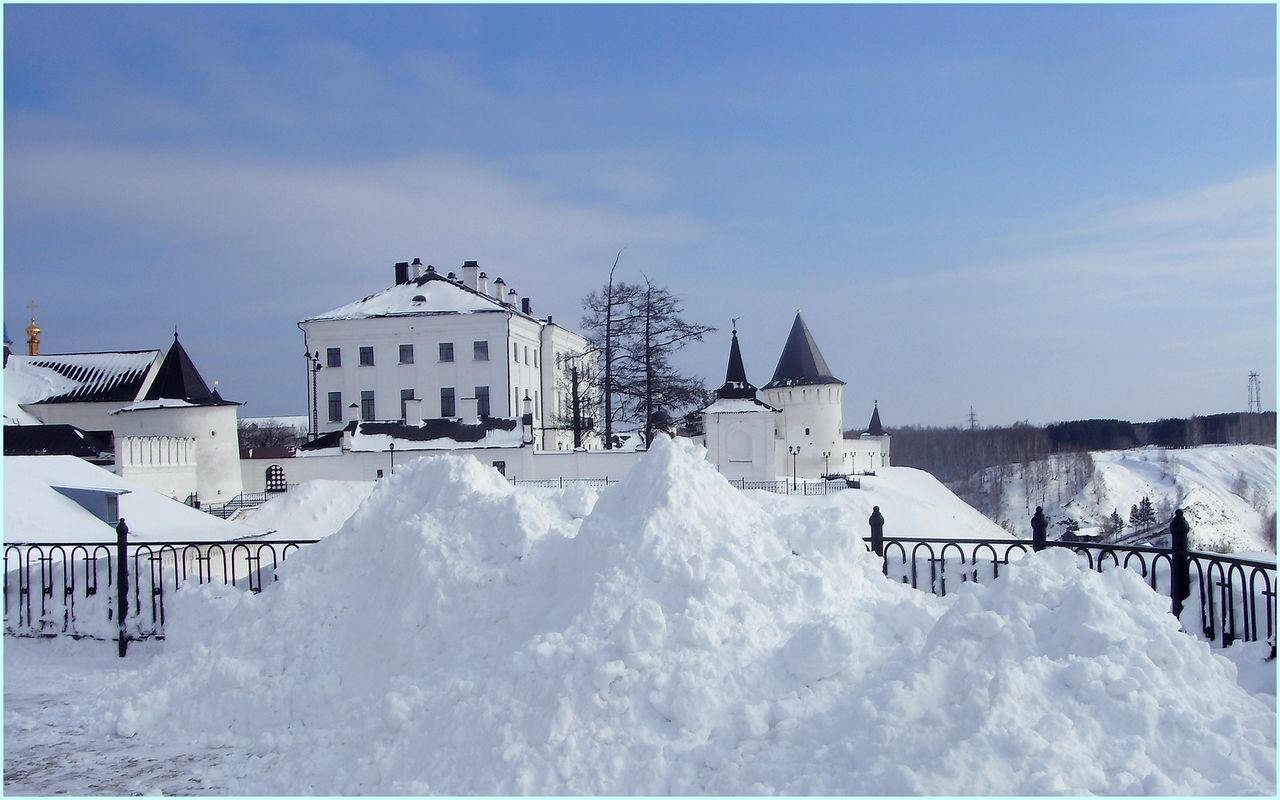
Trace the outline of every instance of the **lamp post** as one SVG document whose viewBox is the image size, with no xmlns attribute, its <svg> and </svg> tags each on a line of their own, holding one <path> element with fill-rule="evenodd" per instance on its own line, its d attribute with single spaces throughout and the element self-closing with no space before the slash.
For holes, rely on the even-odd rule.
<svg viewBox="0 0 1280 800">
<path fill-rule="evenodd" d="M 309 364 L 309 370 L 311 374 L 311 438 L 315 438 L 318 434 L 318 404 L 317 383 L 318 373 L 322 367 L 318 350 L 314 354 L 310 353 L 304 353 L 304 356 L 307 360 Z"/>
<path fill-rule="evenodd" d="M 824 463 L 824 477 L 830 474 L 829 465 L 829 458 L 831 455 L 831 451 L 823 451 Z"/>
<path fill-rule="evenodd" d="M 390 466 L 390 474 L 394 476 L 394 442 L 389 442 Z"/>
<path fill-rule="evenodd" d="M 793 463 L 793 478 L 792 485 L 793 493 L 797 488 L 797 481 L 796 460 L 801 448 L 798 446 L 788 446 L 788 453 L 791 454 Z"/>
</svg>

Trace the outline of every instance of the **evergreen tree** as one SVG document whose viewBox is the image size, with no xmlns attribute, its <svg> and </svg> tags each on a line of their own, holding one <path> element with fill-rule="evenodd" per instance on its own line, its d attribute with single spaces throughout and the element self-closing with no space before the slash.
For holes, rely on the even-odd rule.
<svg viewBox="0 0 1280 800">
<path fill-rule="evenodd" d="M 1108 520 L 1108 535 L 1114 538 L 1118 538 L 1125 528 L 1125 523 L 1118 513 L 1118 509 L 1113 511 Z"/>
</svg>

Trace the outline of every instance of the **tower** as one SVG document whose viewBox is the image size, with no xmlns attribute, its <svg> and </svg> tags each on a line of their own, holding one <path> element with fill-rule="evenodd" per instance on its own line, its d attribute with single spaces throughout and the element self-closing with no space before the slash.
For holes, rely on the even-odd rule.
<svg viewBox="0 0 1280 800">
<path fill-rule="evenodd" d="M 27 307 L 31 312 L 31 317 L 30 322 L 26 330 L 28 337 L 27 341 L 28 347 L 28 356 L 35 356 L 39 354 L 41 328 L 36 324 L 35 313 L 36 304 L 33 300 Z"/>
<path fill-rule="evenodd" d="M 770 480 L 776 477 L 776 453 L 775 420 L 779 412 L 757 399 L 757 389 L 746 376 L 735 326 L 733 332 L 725 382 L 716 392 L 716 400 L 703 411 L 703 417 L 707 458 L 729 480 Z"/>
<path fill-rule="evenodd" d="M 779 474 L 791 473 L 793 466 L 797 477 L 817 477 L 828 471 L 838 471 L 845 458 L 846 446 L 844 440 L 842 407 L 844 382 L 832 375 L 799 311 L 797 311 L 792 327 L 770 382 L 763 387 L 767 404 L 782 411 L 777 430 L 779 457 L 785 456 L 784 463 L 779 463 Z"/>
</svg>

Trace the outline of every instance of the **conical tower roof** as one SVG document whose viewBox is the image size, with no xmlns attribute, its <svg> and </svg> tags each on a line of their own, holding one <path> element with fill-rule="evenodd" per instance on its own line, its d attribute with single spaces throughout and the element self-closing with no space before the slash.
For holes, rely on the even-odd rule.
<svg viewBox="0 0 1280 800">
<path fill-rule="evenodd" d="M 873 412 L 866 433 L 873 436 L 880 436 L 884 435 L 884 430 L 882 426 L 878 410 L 878 400 L 873 407 Z"/>
<path fill-rule="evenodd" d="M 768 389 L 784 386 L 796 386 L 834 384 L 842 384 L 846 383 L 832 376 L 829 369 L 798 310 L 794 322 L 771 381 L 762 388 Z"/>
<path fill-rule="evenodd" d="M 748 381 L 742 359 L 738 340 L 735 329 L 732 336 L 731 347 L 725 382 L 716 392 L 717 399 L 756 399 L 757 388 Z"/>
<path fill-rule="evenodd" d="M 146 395 L 144 400 L 176 399 L 186 401 L 195 405 L 221 405 L 232 404 L 210 391 L 207 385 L 180 343 L 176 331 L 173 343 L 166 354 Z"/>
</svg>

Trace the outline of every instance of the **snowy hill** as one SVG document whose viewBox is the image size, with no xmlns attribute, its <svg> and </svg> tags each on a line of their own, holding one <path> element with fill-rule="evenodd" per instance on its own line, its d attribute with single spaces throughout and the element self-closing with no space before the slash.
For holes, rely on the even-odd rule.
<svg viewBox="0 0 1280 800">
<path fill-rule="evenodd" d="M 999 794 L 1271 794 L 1275 792 L 1275 698 L 1251 695 L 1237 684 L 1235 666 L 1177 628 L 1166 601 L 1127 569 L 1093 573 L 1061 549 L 1021 559 L 992 583 L 937 598 L 884 578 L 879 561 L 849 534 L 877 490 L 806 500 L 733 490 L 696 447 L 660 438 L 623 483 L 601 490 L 516 488 L 472 457 L 426 456 L 379 483 L 339 532 L 291 557 L 279 583 L 256 596 L 212 586 L 179 593 L 171 605 L 164 653 L 85 716 L 144 747 L 178 740 L 221 748 L 205 776 L 226 794 L 700 795 Z"/>
<path fill-rule="evenodd" d="M 1176 508 L 1182 508 L 1191 525 L 1192 548 L 1231 552 L 1275 552 L 1276 448 L 1257 445 L 1209 445 L 1186 449 L 1147 448 L 1060 455 L 1022 465 L 1016 464 L 990 468 L 966 481 L 951 486 L 962 498 L 1006 529 L 1021 537 L 1030 537 L 1029 519 L 1036 505 L 1042 505 L 1051 524 L 1049 537 L 1056 538 L 1066 528 L 1061 523 L 1070 519 L 1080 526 L 1080 533 L 1099 533 L 1113 511 L 1128 526 L 1131 509 L 1149 498 L 1158 524 L 1164 526 Z"/>
<path fill-rule="evenodd" d="M 272 498 L 260 506 L 242 511 L 235 519 L 239 522 L 277 533 L 280 538 L 293 539 L 323 538 L 339 530 L 352 514 L 374 489 L 375 483 L 371 481 L 346 481 L 317 479 L 304 482 L 281 495 Z"/>
</svg>

